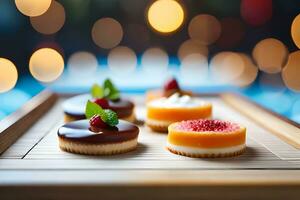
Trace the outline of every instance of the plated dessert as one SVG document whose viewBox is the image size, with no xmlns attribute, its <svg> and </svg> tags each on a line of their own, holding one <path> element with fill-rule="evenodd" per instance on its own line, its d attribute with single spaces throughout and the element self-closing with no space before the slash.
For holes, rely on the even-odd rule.
<svg viewBox="0 0 300 200">
<path fill-rule="evenodd" d="M 152 101 L 147 104 L 147 110 L 146 123 L 152 130 L 160 132 L 168 132 L 168 126 L 173 123 L 185 120 L 200 119 L 204 119 L 211 118 L 212 114 L 212 104 L 190 96 L 186 95 L 181 96 L 179 93 L 176 93 L 171 96 L 167 98 L 168 97 L 163 97 Z"/>
<path fill-rule="evenodd" d="M 243 153 L 246 147 L 245 143 L 246 139 L 246 128 L 236 123 L 226 121 L 216 120 L 204 120 L 200 119 L 198 120 L 191 120 L 174 123 L 169 126 L 168 131 L 167 145 L 167 149 L 173 153 L 185 156 L 194 157 L 224 157 L 235 156 Z"/>
<path fill-rule="evenodd" d="M 64 111 L 65 117 L 65 122 L 69 122 L 77 120 L 86 119 L 85 112 L 85 106 L 87 101 L 90 100 L 97 104 L 105 109 L 110 109 L 117 113 L 119 118 L 128 121 L 133 122 L 135 121 L 134 106 L 133 102 L 129 100 L 123 99 L 119 91 L 109 79 L 106 79 L 102 86 L 95 84 L 92 88 L 90 94 L 79 95 L 71 98 L 65 101 L 62 106 Z"/>
<path fill-rule="evenodd" d="M 153 100 L 158 99 L 162 97 L 168 97 L 176 93 L 178 93 L 182 95 L 186 95 L 191 96 L 193 95 L 193 93 L 189 91 L 182 90 L 179 85 L 176 79 L 174 78 L 172 78 L 164 84 L 163 89 L 149 90 L 146 94 L 146 102 L 149 102 Z"/>
<path fill-rule="evenodd" d="M 117 115 L 114 111 L 107 109 L 101 108 L 98 104 L 88 101 L 86 105 L 86 120 L 81 120 L 73 122 L 68 123 L 59 128 L 58 132 L 59 146 L 62 150 L 74 153 L 92 155 L 109 155 L 118 154 L 126 152 L 133 150 L 137 147 L 138 141 L 139 128 L 132 123 L 121 120 L 119 120 Z"/>
</svg>

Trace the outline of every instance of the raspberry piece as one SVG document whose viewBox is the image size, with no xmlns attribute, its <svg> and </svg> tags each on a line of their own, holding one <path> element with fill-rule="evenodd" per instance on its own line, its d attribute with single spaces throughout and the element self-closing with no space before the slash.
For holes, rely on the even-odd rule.
<svg viewBox="0 0 300 200">
<path fill-rule="evenodd" d="M 178 83 L 176 79 L 174 78 L 172 79 L 165 83 L 167 84 L 164 85 L 164 89 L 165 91 L 176 90 L 180 90 L 179 84 Z"/>
<path fill-rule="evenodd" d="M 101 119 L 100 115 L 95 115 L 90 119 L 89 123 L 90 121 L 90 125 L 91 127 L 102 128 L 106 128 L 108 125 Z"/>
<path fill-rule="evenodd" d="M 94 100 L 94 103 L 98 104 L 98 105 L 102 107 L 100 108 L 107 109 L 109 108 L 109 103 L 107 99 L 103 98 L 98 98 Z"/>
</svg>

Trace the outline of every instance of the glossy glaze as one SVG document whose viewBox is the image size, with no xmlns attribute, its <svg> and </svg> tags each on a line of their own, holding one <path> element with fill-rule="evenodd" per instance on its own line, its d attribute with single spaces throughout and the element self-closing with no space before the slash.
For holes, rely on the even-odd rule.
<svg viewBox="0 0 300 200">
<path fill-rule="evenodd" d="M 95 144 L 116 143 L 131 140 L 137 137 L 139 132 L 139 128 L 131 123 L 121 120 L 116 127 L 110 128 L 99 129 L 97 133 L 91 131 L 90 128 L 89 120 L 80 120 L 74 122 L 68 123 L 62 126 L 58 131 L 58 135 L 60 138 L 70 140 L 76 142 Z"/>
</svg>

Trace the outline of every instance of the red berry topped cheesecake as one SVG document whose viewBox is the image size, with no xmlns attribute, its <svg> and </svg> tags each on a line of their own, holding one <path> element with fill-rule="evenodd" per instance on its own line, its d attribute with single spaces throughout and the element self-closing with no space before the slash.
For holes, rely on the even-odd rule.
<svg viewBox="0 0 300 200">
<path fill-rule="evenodd" d="M 167 148 L 173 153 L 186 156 L 193 157 L 225 157 L 238 155 L 244 152 L 246 145 L 245 146 L 246 138 L 246 128 L 236 123 L 226 121 L 216 120 L 202 119 L 197 120 L 191 120 L 174 123 L 169 126 L 168 131 Z"/>
<path fill-rule="evenodd" d="M 97 104 L 105 109 L 110 109 L 117 113 L 119 118 L 127 121 L 134 122 L 135 120 L 134 107 L 134 103 L 121 97 L 119 90 L 115 86 L 109 79 L 106 79 L 103 84 L 103 86 L 97 85 L 99 84 L 94 84 L 91 90 L 90 94 L 79 95 L 66 100 L 63 104 L 63 108 L 65 116 L 65 122 L 68 122 L 77 120 L 86 119 L 85 114 L 85 106 L 87 101 L 90 100 Z"/>
<path fill-rule="evenodd" d="M 110 155 L 124 153 L 133 150 L 137 147 L 138 141 L 139 128 L 132 123 L 121 120 L 119 120 L 117 114 L 113 111 L 109 109 L 105 109 L 101 108 L 98 104 L 88 101 L 86 105 L 86 120 L 81 120 L 68 123 L 59 128 L 58 133 L 59 145 L 62 150 L 73 153 L 92 155 Z"/>
<path fill-rule="evenodd" d="M 180 94 L 181 95 L 186 95 L 191 96 L 193 95 L 192 92 L 183 90 L 180 87 L 177 80 L 174 78 L 173 78 L 169 80 L 164 84 L 163 89 L 151 90 L 149 90 L 146 94 L 146 102 L 149 102 L 153 100 L 158 99 L 162 97 L 168 97 L 176 93 Z"/>
</svg>

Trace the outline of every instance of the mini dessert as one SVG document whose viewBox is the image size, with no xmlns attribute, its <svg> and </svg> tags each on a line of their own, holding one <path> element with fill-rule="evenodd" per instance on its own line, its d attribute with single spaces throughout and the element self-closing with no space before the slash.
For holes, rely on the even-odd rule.
<svg viewBox="0 0 300 200">
<path fill-rule="evenodd" d="M 118 120 L 117 114 L 113 111 L 108 109 L 102 109 L 98 104 L 88 101 L 86 108 L 86 117 L 90 120 L 81 120 L 73 122 L 68 123 L 62 126 L 58 131 L 59 145 L 62 150 L 74 153 L 92 155 L 109 155 L 122 153 L 127 152 L 133 150 L 137 147 L 137 141 L 139 132 L 139 128 L 131 123 L 122 120 Z"/>
<path fill-rule="evenodd" d="M 181 90 L 181 89 L 176 79 L 174 78 L 166 82 L 163 88 L 164 89 L 152 90 L 148 91 L 146 94 L 146 102 L 149 102 L 153 100 L 158 99 L 162 97 L 168 97 L 176 93 L 178 93 L 181 95 L 186 95 L 191 96 L 193 95 L 192 92 L 188 91 Z"/>
<path fill-rule="evenodd" d="M 194 157 L 222 157 L 235 156 L 243 153 L 246 147 L 245 143 L 246 137 L 246 128 L 236 123 L 229 122 L 225 121 L 215 120 L 204 120 L 200 119 L 198 120 L 191 120 L 174 123 L 169 126 L 168 131 L 167 148 L 173 153 L 185 156 Z"/>
<path fill-rule="evenodd" d="M 105 109 L 110 109 L 116 112 L 119 118 L 127 121 L 134 122 L 135 120 L 134 108 L 134 104 L 130 101 L 122 98 L 119 91 L 108 78 L 104 82 L 103 87 L 96 84 L 92 87 L 90 95 L 86 94 L 73 97 L 67 100 L 63 104 L 63 108 L 65 115 L 65 122 L 68 122 L 77 120 L 86 119 L 85 114 L 85 107 L 87 100 L 91 100 Z"/>
<path fill-rule="evenodd" d="M 187 96 L 188 95 L 180 96 L 177 92 L 171 96 L 167 98 L 165 97 L 152 101 L 147 104 L 147 112 L 146 123 L 152 130 L 160 132 L 168 132 L 168 126 L 173 123 L 184 120 L 198 119 L 202 119 L 211 118 L 212 112 L 212 104 L 193 97 Z"/>
</svg>

